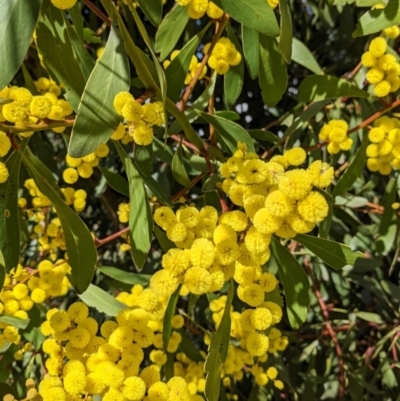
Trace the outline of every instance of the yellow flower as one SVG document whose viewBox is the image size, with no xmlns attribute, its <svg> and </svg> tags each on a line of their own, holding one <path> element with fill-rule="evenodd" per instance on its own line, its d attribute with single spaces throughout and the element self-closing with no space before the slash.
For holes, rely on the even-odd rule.
<svg viewBox="0 0 400 401">
<path fill-rule="evenodd" d="M 122 116 L 123 115 L 122 110 L 125 104 L 129 101 L 134 101 L 135 99 L 129 92 L 125 91 L 123 92 L 119 92 L 114 98 L 114 103 L 113 101 L 114 108 L 118 114 Z"/>
<path fill-rule="evenodd" d="M 78 174 L 77 170 L 74 168 L 71 167 L 66 169 L 63 172 L 63 177 L 64 181 L 68 184 L 72 184 L 76 183 L 79 177 Z"/>
<path fill-rule="evenodd" d="M 11 142 L 7 135 L 4 132 L 0 131 L 0 157 L 4 157 L 9 151 L 11 147 Z"/>
<path fill-rule="evenodd" d="M 305 220 L 311 223 L 318 223 L 324 220 L 327 215 L 329 211 L 329 207 L 325 199 L 322 195 L 317 192 L 311 192 L 307 197 L 297 203 L 297 210 L 300 216 Z"/>
<path fill-rule="evenodd" d="M 381 57 L 386 52 L 387 48 L 387 43 L 385 39 L 381 37 L 377 37 L 372 40 L 369 46 L 369 52 L 375 57 Z"/>
<path fill-rule="evenodd" d="M 72 8 L 75 4 L 76 4 L 77 0 L 51 0 L 52 4 L 56 7 L 63 10 Z"/>
<path fill-rule="evenodd" d="M 211 285 L 211 278 L 210 274 L 206 269 L 199 267 L 192 267 L 185 273 L 184 283 L 190 292 L 199 295 L 206 293 L 209 289 Z"/>
<path fill-rule="evenodd" d="M 256 332 L 251 332 L 248 336 L 246 342 L 246 347 L 248 352 L 252 355 L 256 356 L 260 356 L 267 352 L 269 344 L 269 340 L 267 336 L 263 334 Z"/>
<path fill-rule="evenodd" d="M 146 123 L 145 122 L 141 122 L 137 124 L 133 130 L 133 134 L 132 135 L 134 140 L 137 144 L 142 146 L 146 146 L 152 143 L 153 141 L 154 132 L 152 127 Z"/>
</svg>

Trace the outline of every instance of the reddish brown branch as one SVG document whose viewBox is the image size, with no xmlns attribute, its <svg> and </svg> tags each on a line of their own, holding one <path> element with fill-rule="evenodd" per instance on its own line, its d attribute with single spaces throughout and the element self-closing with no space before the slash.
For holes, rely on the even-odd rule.
<svg viewBox="0 0 400 401">
<path fill-rule="evenodd" d="M 105 23 L 109 26 L 111 26 L 111 22 L 110 18 L 106 15 L 95 5 L 89 0 L 82 0 L 83 3 L 92 11 Z"/>
</svg>

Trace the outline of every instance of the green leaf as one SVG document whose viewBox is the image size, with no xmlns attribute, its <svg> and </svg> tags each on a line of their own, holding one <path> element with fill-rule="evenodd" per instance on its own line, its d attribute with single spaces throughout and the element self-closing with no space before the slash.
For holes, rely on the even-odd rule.
<svg viewBox="0 0 400 401">
<path fill-rule="evenodd" d="M 167 96 L 174 102 L 178 101 L 182 90 L 191 61 L 192 57 L 195 53 L 203 36 L 210 26 L 210 22 L 203 30 L 196 35 L 183 47 L 178 55 L 172 61 L 165 70 L 165 75 L 167 83 Z"/>
<path fill-rule="evenodd" d="M 127 308 L 127 306 L 117 300 L 111 295 L 102 289 L 92 284 L 90 284 L 86 291 L 79 295 L 79 298 L 90 307 L 94 308 L 100 312 L 114 317 L 117 316 L 120 311 Z"/>
<path fill-rule="evenodd" d="M 0 67 L 0 89 L 9 84 L 20 67 L 27 53 L 38 19 L 42 0 L 33 0 L 29 1 L 23 0 L 0 0 L 0 58 L 1 62 Z"/>
<path fill-rule="evenodd" d="M 231 108 L 236 102 L 242 92 L 243 85 L 244 81 L 244 67 L 243 52 L 241 48 L 240 44 L 229 23 L 227 26 L 227 31 L 228 37 L 235 46 L 237 50 L 241 55 L 241 61 L 238 65 L 230 67 L 228 71 L 224 76 L 224 95 L 226 104 L 228 108 Z"/>
<path fill-rule="evenodd" d="M 244 56 L 249 74 L 252 80 L 258 78 L 259 64 L 259 37 L 258 32 L 254 30 L 249 28 L 242 24 L 242 40 Z"/>
<path fill-rule="evenodd" d="M 6 266 L 4 257 L 2 252 L 0 249 L 0 291 L 1 291 L 4 285 L 6 274 Z"/>
<path fill-rule="evenodd" d="M 35 96 L 39 94 L 37 90 L 33 80 L 28 70 L 25 65 L 26 64 L 22 64 L 21 67 L 23 74 L 26 87 L 32 94 L 33 95 Z M 0 100 L 0 104 L 3 104 L 10 103 L 14 100 L 10 99 L 6 99 L 6 102 Z"/>
<path fill-rule="evenodd" d="M 231 318 L 230 314 L 234 290 L 234 284 L 232 279 L 231 279 L 228 293 L 223 315 L 217 330 L 211 341 L 204 367 L 205 372 L 207 373 L 205 389 L 205 394 L 208 401 L 218 401 L 221 387 L 221 368 L 226 359 L 230 340 Z"/>
<path fill-rule="evenodd" d="M 89 230 L 85 224 L 78 216 L 64 201 L 60 196 L 58 190 L 49 182 L 47 177 L 52 175 L 44 164 L 33 155 L 28 149 L 25 154 L 21 154 L 24 162 L 40 191 L 49 198 L 59 217 L 65 239 L 68 257 L 68 262 L 71 267 L 72 272 L 72 282 L 78 293 L 82 293 L 89 285 L 93 276 L 96 267 L 97 257 L 96 249 L 93 238 Z"/>
<path fill-rule="evenodd" d="M 30 320 L 28 319 L 22 319 L 14 316 L 6 315 L 0 315 L 0 322 L 5 323 L 9 325 L 13 326 L 22 330 L 26 328 L 29 324 Z"/>
<path fill-rule="evenodd" d="M 171 167 L 172 171 L 172 175 L 175 180 L 183 186 L 185 187 L 190 185 L 190 180 L 185 169 L 183 162 L 183 155 L 182 144 L 180 143 L 178 148 L 176 152 L 173 157 Z"/>
<path fill-rule="evenodd" d="M 202 187 L 202 192 L 212 192 L 216 190 L 217 188 L 217 184 L 222 182 L 225 179 L 223 178 L 217 174 L 214 174 L 205 181 Z"/>
<path fill-rule="evenodd" d="M 118 173 L 113 172 L 110 170 L 106 168 L 102 167 L 98 167 L 101 172 L 106 180 L 109 186 L 115 190 L 116 191 L 122 194 L 122 195 L 129 196 L 129 185 L 127 181 Z"/>
<path fill-rule="evenodd" d="M 43 61 L 51 77 L 56 81 L 65 85 L 65 97 L 71 105 L 76 112 L 79 106 L 80 100 L 85 87 L 86 81 L 78 56 L 75 51 L 67 24 L 70 24 L 63 11 L 49 4 L 39 20 L 36 30 L 36 41 L 39 53 L 43 56 Z"/>
<path fill-rule="evenodd" d="M 7 272 L 14 268 L 16 268 L 19 262 L 20 252 L 20 227 L 18 201 L 19 173 L 20 174 L 21 157 L 19 153 L 14 151 L 5 163 L 10 175 L 8 179 L 5 183 L 0 184 L 0 251 L 2 251 L 4 260 L 4 266 Z M 20 145 L 21 151 L 24 151 L 27 141 Z"/>
<path fill-rule="evenodd" d="M 184 328 L 180 328 L 182 329 L 177 330 L 180 334 L 182 338 L 182 340 L 179 346 L 180 350 L 191 360 L 195 362 L 204 362 L 204 358 L 203 357 L 195 346 Z"/>
<path fill-rule="evenodd" d="M 353 266 L 357 258 L 365 258 L 365 255 L 360 252 L 354 252 L 346 245 L 325 239 L 315 237 L 309 235 L 299 234 L 294 238 L 306 247 L 318 257 L 324 261 L 327 264 L 337 270 L 342 269 L 344 266 L 349 265 Z"/>
<path fill-rule="evenodd" d="M 384 9 L 377 9 L 371 10 L 362 15 L 358 22 L 357 27 L 353 34 L 353 37 L 358 37 L 372 34 L 380 31 L 386 28 L 396 25 L 400 24 L 400 0 L 390 0 L 387 5 Z"/>
<path fill-rule="evenodd" d="M 161 230 L 158 226 L 154 226 L 154 233 L 159 244 L 164 253 L 168 252 L 168 250 L 176 247 L 174 243 L 167 238 L 167 236 L 164 231 Z"/>
<path fill-rule="evenodd" d="M 320 66 L 315 58 L 306 45 L 299 40 L 293 37 L 292 48 L 292 60 L 297 63 L 313 72 L 318 75 L 319 74 L 324 74 Z"/>
<path fill-rule="evenodd" d="M 84 38 L 84 31 L 82 13 L 82 12 L 79 1 L 73 7 L 68 10 L 68 14 L 69 14 L 73 23 L 74 28 L 78 37 L 81 42 L 83 42 Z"/>
<path fill-rule="evenodd" d="M 157 31 L 155 41 L 155 48 L 156 52 L 160 53 L 160 59 L 164 60 L 174 48 L 186 26 L 189 20 L 187 8 L 176 4 L 169 13 L 165 16 L 160 25 Z"/>
<path fill-rule="evenodd" d="M 130 201 L 129 226 L 130 230 L 130 243 L 132 250 L 133 259 L 138 269 L 142 268 L 146 262 L 148 253 L 150 249 L 153 225 L 152 215 L 149 203 L 142 179 L 130 159 L 125 159 L 125 168 L 127 173 L 129 185 Z"/>
<path fill-rule="evenodd" d="M 279 137 L 278 137 L 274 134 L 272 132 L 261 130 L 253 129 L 255 130 L 249 130 L 248 132 L 250 136 L 254 139 L 258 141 L 261 141 L 275 143 L 279 142 Z"/>
<path fill-rule="evenodd" d="M 343 79 L 328 75 L 321 76 L 319 75 L 312 75 L 305 78 L 301 83 L 299 87 L 298 102 L 314 102 L 326 99 L 344 97 L 358 97 L 365 98 L 370 97 L 368 93 L 360 89 L 355 85 Z"/>
<path fill-rule="evenodd" d="M 278 46 L 276 39 L 263 35 L 259 35 L 260 50 L 259 65 L 259 82 L 262 93 L 262 97 L 265 104 L 269 106 L 274 106 L 279 102 L 286 90 L 287 86 L 287 75 L 286 66 Z"/>
<path fill-rule="evenodd" d="M 119 31 L 114 26 L 111 30 L 104 52 L 94 68 L 85 87 L 79 106 L 79 110 L 73 127 L 72 134 L 69 146 L 69 154 L 73 157 L 82 157 L 90 153 L 94 152 L 101 143 L 106 143 L 116 129 L 121 119 L 114 109 L 113 105 L 114 97 L 118 92 L 129 90 L 129 66 L 124 47 Z"/>
<path fill-rule="evenodd" d="M 164 315 L 163 324 L 163 330 L 162 334 L 163 342 L 163 348 L 166 353 L 169 342 L 172 330 L 172 319 L 175 314 L 177 302 L 179 297 L 179 295 L 181 288 L 181 284 L 174 293 L 170 296 L 166 310 Z"/>
<path fill-rule="evenodd" d="M 375 323 L 380 324 L 384 323 L 384 322 L 379 314 L 375 313 L 367 312 L 359 311 L 361 312 L 355 312 L 355 315 L 359 318 L 366 321 Z"/>
<path fill-rule="evenodd" d="M 353 159 L 350 164 L 345 171 L 341 176 L 338 181 L 332 193 L 333 198 L 337 197 L 336 196 L 344 194 L 354 183 L 361 173 L 365 165 L 366 155 L 366 149 L 368 145 L 368 139 L 367 134 L 363 140 Z"/>
<path fill-rule="evenodd" d="M 146 176 L 150 175 L 153 169 L 153 147 L 151 144 L 147 146 L 143 146 L 135 145 L 134 150 L 134 159 L 137 166 L 140 171 L 141 172 Z"/>
<path fill-rule="evenodd" d="M 14 397 L 18 397 L 18 395 L 16 389 L 3 382 L 0 382 L 0 398 L 3 399 L 5 395 L 10 394 L 14 395 Z M 3 372 L 7 372 L 7 377 L 9 374 L 9 366 L 8 366 L 9 364 L 11 368 L 11 364 L 15 361 L 15 359 L 12 354 L 7 354 L 7 356 L 3 356 L 1 360 L 1 365 Z M 2 364 L 7 361 L 7 364 Z"/>
<path fill-rule="evenodd" d="M 250 28 L 255 30 L 265 35 L 275 37 L 279 36 L 279 27 L 274 12 L 265 0 L 215 0 L 214 3 L 221 8 L 234 19 Z"/>
<path fill-rule="evenodd" d="M 255 152 L 253 142 L 250 136 L 247 131 L 238 124 L 224 118 L 213 115 L 203 112 L 197 111 L 197 113 L 209 123 L 213 125 L 215 129 L 217 134 L 221 140 L 229 149 L 233 154 L 237 149 L 237 143 L 242 142 L 246 144 L 248 152 Z"/>
<path fill-rule="evenodd" d="M 163 3 L 162 0 L 150 0 L 152 1 L 144 0 L 138 0 L 138 3 L 140 7 L 146 16 L 149 20 L 154 26 L 158 26 L 160 24 L 162 16 Z"/>
<path fill-rule="evenodd" d="M 293 27 L 290 9 L 289 5 L 288 0 L 280 0 L 280 11 L 281 15 L 280 34 L 279 48 L 284 59 L 287 63 L 291 62 L 292 49 L 293 33 Z"/>
<path fill-rule="evenodd" d="M 290 324 L 293 329 L 297 329 L 305 322 L 310 301 L 310 285 L 308 277 L 302 267 L 289 251 L 289 250 L 280 243 L 277 239 L 273 237 L 271 243 L 272 252 L 278 264 L 278 273 L 285 292 L 286 308 Z"/>
<path fill-rule="evenodd" d="M 118 281 L 123 283 L 132 285 L 139 284 L 144 286 L 148 286 L 151 276 L 152 275 L 134 273 L 128 272 L 114 267 L 106 266 L 97 267 L 97 270 L 110 277 Z"/>
<path fill-rule="evenodd" d="M 390 295 L 390 297 L 398 302 L 400 302 L 400 287 L 397 285 L 389 281 L 383 280 L 381 280 L 380 283 L 385 292 L 389 295 Z"/>
<path fill-rule="evenodd" d="M 280 291 L 279 286 L 277 286 L 274 290 L 267 293 L 265 293 L 265 301 L 273 302 L 280 306 L 282 309 L 283 307 L 283 298 Z"/>
</svg>

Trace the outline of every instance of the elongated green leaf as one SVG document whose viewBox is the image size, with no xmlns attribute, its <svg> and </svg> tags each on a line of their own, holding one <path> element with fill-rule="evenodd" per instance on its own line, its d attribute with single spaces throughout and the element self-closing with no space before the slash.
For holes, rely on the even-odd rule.
<svg viewBox="0 0 400 401">
<path fill-rule="evenodd" d="M 28 319 L 22 319 L 14 316 L 6 315 L 0 315 L 0 322 L 8 324 L 23 330 L 24 329 L 29 325 L 30 320 Z"/>
<path fill-rule="evenodd" d="M 147 146 L 143 146 L 135 145 L 134 152 L 134 159 L 137 166 L 140 172 L 142 173 L 146 176 L 150 175 L 153 169 L 153 148 L 151 144 Z"/>
<path fill-rule="evenodd" d="M 138 284 L 145 286 L 148 286 L 151 276 L 146 274 L 142 274 L 127 272 L 123 270 L 108 266 L 102 266 L 97 268 L 97 270 L 110 277 L 120 282 L 133 285 Z"/>
<path fill-rule="evenodd" d="M 89 285 L 93 276 L 96 267 L 97 255 L 95 244 L 91 234 L 87 227 L 74 211 L 69 207 L 59 195 L 59 192 L 47 181 L 47 176 L 51 174 L 47 167 L 43 164 L 27 149 L 24 154 L 21 153 L 23 161 L 37 185 L 40 191 L 49 198 L 59 217 L 65 239 L 68 257 L 68 262 L 71 266 L 72 272 L 72 282 L 78 293 L 82 293 Z"/>
<path fill-rule="evenodd" d="M 6 271 L 6 266 L 4 257 L 2 252 L 0 249 L 0 292 L 2 289 L 5 281 Z"/>
<path fill-rule="evenodd" d="M 287 63 L 291 62 L 292 49 L 293 33 L 293 27 L 290 9 L 289 5 L 288 0 L 280 0 L 280 11 L 281 15 L 280 34 L 279 48 L 284 59 Z"/>
<path fill-rule="evenodd" d="M 162 334 L 164 351 L 166 352 L 169 342 L 172 330 L 172 319 L 175 314 L 177 302 L 179 297 L 180 290 L 182 289 L 180 285 L 175 292 L 170 296 L 166 310 L 164 315 L 163 324 L 163 332 Z"/>
<path fill-rule="evenodd" d="M 43 61 L 51 77 L 56 81 L 65 85 L 65 96 L 75 111 L 78 111 L 80 100 L 86 84 L 86 80 L 79 61 L 78 56 L 75 52 L 67 25 L 70 24 L 63 11 L 49 4 L 39 20 L 36 30 L 36 41 L 39 52 L 43 56 Z"/>
<path fill-rule="evenodd" d="M 274 134 L 268 131 L 260 130 L 252 130 L 248 131 L 249 135 L 254 139 L 258 141 L 263 141 L 267 142 L 276 143 L 279 141 L 279 137 L 278 137 Z"/>
<path fill-rule="evenodd" d="M 19 177 L 21 161 L 21 157 L 19 153 L 14 151 L 5 163 L 10 174 L 8 180 L 4 183 L 0 184 L 0 250 L 4 259 L 4 266 L 7 272 L 17 267 L 20 255 L 20 226 L 18 204 L 18 197 Z M 21 151 L 25 151 L 26 141 L 20 147 Z"/>
<path fill-rule="evenodd" d="M 400 302 L 400 287 L 397 285 L 392 283 L 392 282 L 384 280 L 381 280 L 380 283 L 382 287 L 385 291 L 392 299 L 393 300 L 397 300 L 395 301 Z"/>
<path fill-rule="evenodd" d="M 132 255 L 136 266 L 140 269 L 144 266 L 151 245 L 151 241 L 153 225 L 152 215 L 142 179 L 139 173 L 130 160 L 125 160 L 125 166 L 128 178 L 129 185 L 130 201 L 129 226 L 130 230 L 130 243 L 132 250 Z"/>
<path fill-rule="evenodd" d="M 205 394 L 208 401 L 218 401 L 220 392 L 221 382 L 221 368 L 226 359 L 228 350 L 231 325 L 231 319 L 230 312 L 234 290 L 233 280 L 231 278 L 229 290 L 222 318 L 217 330 L 213 337 L 209 347 L 208 354 L 205 364 L 204 369 L 207 373 L 205 389 Z"/>
<path fill-rule="evenodd" d="M 381 316 L 380 315 L 376 313 L 360 311 L 361 312 L 355 312 L 355 314 L 357 317 L 366 321 L 375 323 L 380 324 L 384 323 Z"/>
<path fill-rule="evenodd" d="M 183 328 L 178 330 L 182 338 L 182 340 L 179 346 L 181 351 L 191 360 L 195 362 L 203 362 L 204 360 L 203 356 L 202 356 L 189 337 L 185 329 Z"/>
<path fill-rule="evenodd" d="M 73 7 L 68 10 L 68 12 L 70 16 L 77 35 L 81 42 L 83 42 L 84 38 L 84 31 L 82 13 L 81 9 L 80 4 L 78 1 Z"/>
<path fill-rule="evenodd" d="M 307 316 L 307 312 L 310 302 L 310 283 L 307 275 L 296 259 L 292 256 L 288 249 L 283 246 L 276 238 L 273 238 L 271 244 L 272 251 L 278 265 L 278 273 L 284 289 L 286 302 L 286 308 L 290 324 L 293 329 L 298 329 L 304 322 Z"/>
<path fill-rule="evenodd" d="M 231 66 L 227 72 L 224 77 L 224 91 L 225 101 L 228 107 L 229 108 L 233 106 L 236 102 L 240 95 L 242 91 L 244 80 L 244 67 L 243 52 L 241 48 L 240 44 L 237 38 L 230 25 L 228 23 L 227 28 L 228 37 L 235 46 L 237 50 L 241 55 L 241 62 L 235 66 Z"/>
<path fill-rule="evenodd" d="M 242 38 L 243 50 L 246 63 L 249 74 L 252 79 L 256 79 L 258 77 L 259 67 L 259 36 L 257 31 L 253 30 L 242 24 Z"/>
<path fill-rule="evenodd" d="M 190 185 L 190 180 L 185 169 L 183 162 L 183 155 L 182 144 L 180 143 L 177 151 L 174 155 L 172 161 L 171 170 L 172 168 L 172 174 L 175 180 L 183 186 L 185 186 L 185 187 Z"/>
<path fill-rule="evenodd" d="M 172 9 L 164 18 L 161 23 L 156 33 L 155 46 L 156 51 L 160 54 L 160 59 L 163 61 L 174 48 L 187 24 L 189 20 L 188 12 L 186 7 L 183 7 L 177 4 Z"/>
<path fill-rule="evenodd" d="M 341 269 L 347 265 L 354 266 L 356 259 L 365 257 L 365 255 L 360 252 L 354 252 L 346 245 L 325 239 L 315 237 L 308 235 L 299 234 L 294 238 L 306 247 L 327 264 L 337 270 Z"/>
<path fill-rule="evenodd" d="M 96 150 L 101 143 L 106 143 L 117 127 L 120 122 L 120 117 L 114 109 L 113 104 L 114 97 L 118 93 L 129 89 L 129 67 L 122 40 L 119 32 L 114 26 L 111 31 L 103 54 L 96 64 L 90 76 L 85 88 L 79 107 L 79 112 L 75 120 L 69 147 L 69 154 L 74 157 L 82 157 Z"/>
<path fill-rule="evenodd" d="M 146 16 L 149 20 L 154 26 L 158 26 L 160 24 L 162 16 L 162 12 L 163 4 L 162 0 L 154 0 L 150 1 L 146 0 L 138 0 L 138 3 L 140 7 Z"/>
<path fill-rule="evenodd" d="M 25 82 L 26 88 L 34 95 L 38 95 L 38 92 L 35 85 L 33 80 L 28 70 L 25 65 L 26 64 L 22 64 L 21 67 L 23 74 Z M 12 102 L 12 99 L 5 99 L 9 101 L 7 102 Z M 0 104 L 6 104 L 5 102 L 0 101 Z"/>
<path fill-rule="evenodd" d="M 215 0 L 214 3 L 221 8 L 234 19 L 240 22 L 248 27 L 268 36 L 277 37 L 279 34 L 279 29 L 274 12 L 266 1 L 262 0 Z"/>
<path fill-rule="evenodd" d="M 321 76 L 319 75 L 312 75 L 305 78 L 300 84 L 299 89 L 298 101 L 305 102 L 317 101 L 326 99 L 344 97 L 358 97 L 365 98 L 369 97 L 368 93 L 360 89 L 355 85 L 343 79 L 328 75 Z"/>
<path fill-rule="evenodd" d="M 340 178 L 337 183 L 333 190 L 332 195 L 334 198 L 339 195 L 341 195 L 347 191 L 353 184 L 360 175 L 365 165 L 366 155 L 366 149 L 368 145 L 368 138 L 366 135 L 361 145 L 357 151 L 353 159 L 350 164 Z"/>
<path fill-rule="evenodd" d="M 42 0 L 33 0 L 29 1 L 21 0 L 0 0 L 0 61 L 0 88 L 2 88 L 10 83 L 12 79 L 20 67 L 28 50 L 39 15 Z"/>
<path fill-rule="evenodd" d="M 208 29 L 211 24 L 207 24 L 205 28 L 191 39 L 183 48 L 178 55 L 175 57 L 167 68 L 165 72 L 166 79 L 167 83 L 167 95 L 173 102 L 177 102 L 180 96 L 192 58 L 198 47 L 203 36 Z"/>
<path fill-rule="evenodd" d="M 278 46 L 276 39 L 263 35 L 259 35 L 260 52 L 259 61 L 259 82 L 262 93 L 262 97 L 265 104 L 269 106 L 273 106 L 277 104 L 282 97 L 286 90 L 287 84 L 287 77 L 286 66 Z"/>
<path fill-rule="evenodd" d="M 126 196 L 129 196 L 129 185 L 127 181 L 119 174 L 115 173 L 108 169 L 103 167 L 99 167 L 100 170 L 110 187 L 114 189 L 116 191 Z"/>
<path fill-rule="evenodd" d="M 117 316 L 120 311 L 128 307 L 117 300 L 111 295 L 97 286 L 90 284 L 86 291 L 79 295 L 79 298 L 90 307 L 96 308 L 99 312 L 104 313 L 110 316 Z"/>
<path fill-rule="evenodd" d="M 322 69 L 315 58 L 305 44 L 304 44 L 299 40 L 293 37 L 292 48 L 292 60 L 313 72 L 318 75 L 323 73 Z"/>
<path fill-rule="evenodd" d="M 209 123 L 213 125 L 219 137 L 226 145 L 233 154 L 237 148 L 237 142 L 244 142 L 247 146 L 247 150 L 254 153 L 254 146 L 251 138 L 247 131 L 238 124 L 224 118 L 198 111 L 197 113 Z"/>
<path fill-rule="evenodd" d="M 378 32 L 386 28 L 396 25 L 400 24 L 400 0 L 390 0 L 387 5 L 384 9 L 377 9 L 371 10 L 367 12 L 360 18 L 358 22 L 357 27 L 353 34 L 353 37 L 363 36 Z"/>
</svg>

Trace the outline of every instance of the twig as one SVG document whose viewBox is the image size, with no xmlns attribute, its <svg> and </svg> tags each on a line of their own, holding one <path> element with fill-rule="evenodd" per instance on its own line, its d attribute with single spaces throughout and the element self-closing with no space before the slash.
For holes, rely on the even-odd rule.
<svg viewBox="0 0 400 401">
<path fill-rule="evenodd" d="M 178 193 L 171 197 L 171 202 L 175 202 L 176 201 L 186 194 L 193 186 L 203 178 L 206 174 L 207 173 L 203 172 L 192 180 L 190 184 L 182 189 Z"/>
<path fill-rule="evenodd" d="M 127 227 L 123 229 L 103 239 L 97 239 L 95 240 L 97 248 L 113 240 L 118 238 L 129 231 L 129 227 Z"/>
<path fill-rule="evenodd" d="M 100 9 L 89 0 L 82 0 L 83 3 L 90 9 L 105 23 L 109 26 L 111 26 L 111 22 L 110 18 L 103 13 Z"/>
</svg>

